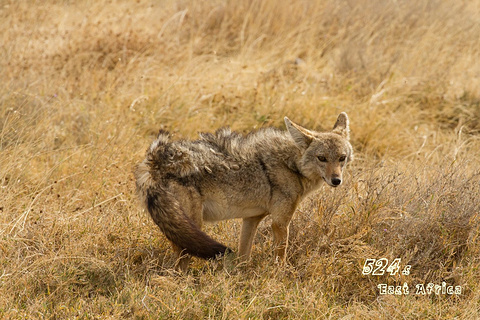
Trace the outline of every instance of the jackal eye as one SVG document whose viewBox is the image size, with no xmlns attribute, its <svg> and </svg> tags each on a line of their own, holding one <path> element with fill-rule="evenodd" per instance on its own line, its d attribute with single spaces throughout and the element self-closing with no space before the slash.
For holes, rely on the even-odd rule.
<svg viewBox="0 0 480 320">
<path fill-rule="evenodd" d="M 322 156 L 318 156 L 319 161 L 323 162 L 327 162 L 327 161 L 326 157 Z"/>
<path fill-rule="evenodd" d="M 344 155 L 342 155 L 339 159 L 340 162 L 344 162 L 346 160 L 346 156 Z"/>
</svg>

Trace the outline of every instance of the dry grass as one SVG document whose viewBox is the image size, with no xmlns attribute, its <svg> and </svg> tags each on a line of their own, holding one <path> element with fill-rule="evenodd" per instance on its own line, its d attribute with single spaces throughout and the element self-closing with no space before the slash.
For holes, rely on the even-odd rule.
<svg viewBox="0 0 480 320">
<path fill-rule="evenodd" d="M 480 319 L 480 177 L 480 61 L 480 3 L 476 1 L 290 1 L 161 1 L 30 1 L 0 1 L 0 285 L 0 317 L 7 319 L 121 319 L 218 319 Z M 240 268 L 230 256 L 221 262 L 196 261 L 186 276 L 173 273 L 172 250 L 135 199 L 132 169 L 159 128 L 165 128 L 182 137 L 193 137 L 199 132 L 226 125 L 242 131 L 267 125 L 281 126 L 284 114 L 310 128 L 328 130 L 339 111 L 346 111 L 351 119 L 352 137 L 358 160 L 349 166 L 348 183 L 339 190 L 325 188 L 301 205 L 292 223 L 288 266 L 274 265 L 268 223 L 262 224 L 257 235 L 251 266 Z M 378 284 L 443 283 L 462 287 L 462 295 L 379 295 Z M 411 275 L 362 276 L 365 259 L 382 257 L 412 265 Z M 228 245 L 235 248 L 240 222 L 230 221 L 208 227 L 208 232 Z"/>
</svg>

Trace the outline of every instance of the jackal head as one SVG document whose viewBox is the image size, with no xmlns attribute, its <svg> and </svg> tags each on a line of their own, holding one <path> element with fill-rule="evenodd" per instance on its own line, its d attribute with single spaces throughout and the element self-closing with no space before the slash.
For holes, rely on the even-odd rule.
<svg viewBox="0 0 480 320">
<path fill-rule="evenodd" d="M 353 150 L 349 140 L 349 122 L 347 114 L 342 111 L 338 117 L 332 131 L 320 133 L 306 129 L 294 123 L 286 117 L 284 119 L 288 131 L 301 152 L 301 157 L 298 163 L 300 172 L 307 178 L 313 181 L 322 179 L 328 184 L 333 187 L 339 186 L 342 182 L 342 176 L 343 170 L 346 164 L 353 160 Z"/>
</svg>

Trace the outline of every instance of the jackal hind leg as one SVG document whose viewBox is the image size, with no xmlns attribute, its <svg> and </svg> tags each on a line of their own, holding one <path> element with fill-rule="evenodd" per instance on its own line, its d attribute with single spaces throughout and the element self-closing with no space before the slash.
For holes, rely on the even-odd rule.
<svg viewBox="0 0 480 320">
<path fill-rule="evenodd" d="M 255 236 L 258 225 L 265 216 L 266 215 L 260 215 L 262 216 L 257 216 L 243 219 L 242 227 L 239 244 L 239 258 L 240 262 L 247 262 L 250 258 L 253 241 Z"/>
<path fill-rule="evenodd" d="M 172 247 L 175 254 L 176 259 L 175 266 L 175 270 L 179 271 L 180 272 L 186 272 L 191 261 L 191 257 L 190 255 L 185 253 L 185 251 L 181 248 L 172 243 Z"/>
</svg>

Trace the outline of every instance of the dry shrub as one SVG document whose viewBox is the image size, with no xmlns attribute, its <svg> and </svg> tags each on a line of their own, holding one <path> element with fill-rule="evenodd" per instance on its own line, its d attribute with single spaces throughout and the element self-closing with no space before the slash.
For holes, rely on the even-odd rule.
<svg viewBox="0 0 480 320">
<path fill-rule="evenodd" d="M 461 162 L 442 167 L 418 163 L 410 164 L 411 172 L 400 171 L 393 167 L 370 167 L 352 177 L 343 190 L 324 190 L 308 200 L 300 210 L 292 227 L 290 260 L 293 265 L 305 265 L 306 277 L 321 276 L 326 286 L 342 299 L 367 300 L 376 299 L 378 292 L 377 284 L 384 283 L 401 285 L 405 282 L 412 283 L 441 283 L 445 281 L 447 285 L 462 286 L 466 296 L 476 289 L 470 285 L 470 277 L 478 274 L 465 272 L 466 266 L 478 264 L 478 259 L 470 260 L 471 249 L 476 248 L 479 229 L 478 218 L 479 204 L 476 200 L 480 191 L 480 173 L 476 170 L 469 170 L 469 162 Z M 401 258 L 401 266 L 411 265 L 411 274 L 407 276 L 400 275 L 379 277 L 363 276 L 362 269 L 366 259 L 388 258 L 390 262 L 397 258 Z"/>
</svg>

